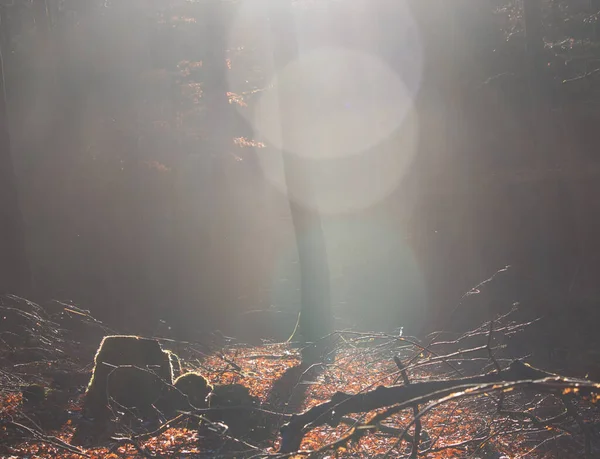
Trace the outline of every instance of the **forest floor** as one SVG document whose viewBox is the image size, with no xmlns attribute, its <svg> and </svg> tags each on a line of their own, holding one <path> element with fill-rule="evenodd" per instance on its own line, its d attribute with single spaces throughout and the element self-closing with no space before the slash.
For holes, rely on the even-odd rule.
<svg viewBox="0 0 600 459">
<path fill-rule="evenodd" d="M 4 342 L 0 349 L 0 458 L 143 458 L 292 457 L 357 458 L 411 457 L 412 442 L 398 440 L 414 413 L 412 408 L 390 415 L 375 431 L 352 441 L 335 444 L 380 410 L 346 416 L 337 427 L 320 426 L 306 432 L 299 452 L 282 456 L 277 453 L 280 443 L 279 429 L 292 415 L 328 401 L 339 391 L 356 395 L 383 386 L 402 384 L 406 376 L 413 383 L 490 372 L 494 365 L 507 366 L 510 360 L 500 357 L 502 345 L 498 345 L 494 364 L 489 358 L 490 335 L 483 329 L 466 337 L 439 345 L 438 352 L 416 351 L 411 339 L 391 335 L 348 332 L 341 334 L 335 354 L 327 363 L 308 367 L 301 364 L 298 350 L 288 344 L 269 344 L 254 346 L 230 343 L 179 343 L 163 340 L 163 345 L 179 352 L 185 370 L 199 371 L 214 384 L 242 383 L 261 400 L 267 426 L 261 434 L 235 439 L 213 429 L 199 428 L 197 418 L 188 417 L 147 437 L 138 437 L 124 425 L 118 427 L 112 441 L 96 447 L 83 449 L 69 445 L 81 415 L 81 401 L 92 369 L 94 350 L 105 330 L 84 311 L 62 303 L 50 311 L 12 296 L 1 303 L 4 315 L 0 332 Z M 596 430 L 600 423 L 599 411 L 592 401 L 578 400 L 573 402 L 578 413 L 577 417 L 568 417 L 559 397 L 554 394 L 513 392 L 502 396 L 503 411 L 498 409 L 498 394 L 490 393 L 452 399 L 431 408 L 421 419 L 421 432 L 418 457 L 431 459 L 452 458 L 508 459 L 525 458 L 582 458 L 586 438 L 592 442 L 591 457 L 600 457 Z M 47 400 L 42 407 L 28 408 L 23 401 L 22 387 L 34 383 L 47 387 Z M 407 363 L 405 373 L 399 370 L 399 359 Z M 116 441 L 115 437 L 128 438 L 135 441 Z M 511 330 L 508 322 L 498 329 Z M 539 422 L 550 418 L 557 422 Z"/>
</svg>

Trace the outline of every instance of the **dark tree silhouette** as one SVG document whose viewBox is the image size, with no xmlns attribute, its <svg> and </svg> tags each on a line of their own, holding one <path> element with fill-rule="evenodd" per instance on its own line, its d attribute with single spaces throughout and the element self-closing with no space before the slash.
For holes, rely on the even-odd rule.
<svg viewBox="0 0 600 459">
<path fill-rule="evenodd" d="M 592 12 L 597 15 L 600 11 L 600 0 L 591 0 L 591 2 Z M 594 29 L 594 40 L 597 40 L 596 41 L 600 39 L 600 20 L 596 19 L 596 21 Z"/>
<path fill-rule="evenodd" d="M 11 146 L 10 141 L 2 55 L 2 44 L 0 44 L 0 293 L 9 293 L 26 294 L 30 286 L 30 277 L 24 242 L 22 217 L 18 203 L 17 186 L 11 153 Z M 0 27 L 5 27 L 3 14 L 0 14 Z"/>
<path fill-rule="evenodd" d="M 534 154 L 532 158 L 534 168 L 545 169 L 553 162 L 551 143 L 552 133 L 548 132 L 548 126 L 552 126 L 552 120 L 549 115 L 547 74 L 546 69 L 546 57 L 544 53 L 544 30 L 542 18 L 542 6 L 540 0 L 527 0 L 523 1 L 524 13 L 528 86 L 530 101 L 530 119 L 532 150 Z M 540 202 L 536 212 L 538 237 L 533 245 L 532 259 L 537 260 L 545 276 L 550 275 L 549 268 L 554 265 L 553 256 L 556 252 L 556 244 L 552 243 L 549 226 L 553 209 L 559 201 L 560 190 L 553 183 L 549 183 L 542 190 L 538 191 Z"/>
<path fill-rule="evenodd" d="M 301 279 L 301 311 L 297 331 L 305 342 L 314 342 L 327 335 L 332 329 L 332 317 L 330 299 L 330 282 L 325 240 L 319 211 L 303 206 L 294 196 L 306 196 L 311 193 L 308 177 L 306 161 L 287 150 L 292 120 L 291 113 L 293 109 L 290 105 L 290 93 L 293 89 L 285 86 L 280 80 L 278 86 L 283 164 L 291 215 L 296 237 Z M 298 56 L 298 51 L 292 7 L 289 0 L 273 0 L 270 5 L 273 51 L 276 68 L 281 70 Z"/>
</svg>

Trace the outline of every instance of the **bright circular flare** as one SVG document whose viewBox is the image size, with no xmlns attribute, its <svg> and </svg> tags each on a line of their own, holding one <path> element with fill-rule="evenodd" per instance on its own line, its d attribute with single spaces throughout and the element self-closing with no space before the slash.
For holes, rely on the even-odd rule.
<svg viewBox="0 0 600 459">
<path fill-rule="evenodd" d="M 265 178 L 290 198 L 302 205 L 332 214 L 351 212 L 371 206 L 386 197 L 398 184 L 406 172 L 416 151 L 418 135 L 418 122 L 413 105 L 421 83 L 423 58 L 419 27 L 405 2 L 373 2 L 369 0 L 352 0 L 306 14 L 295 10 L 294 24 L 299 56 L 266 81 L 247 71 L 247 67 L 234 64 L 228 75 L 230 87 L 234 92 L 250 91 L 245 104 L 240 104 L 237 109 L 254 131 L 255 137 L 269 146 L 257 151 Z M 229 34 L 229 48 L 234 49 L 248 43 L 254 43 L 254 51 L 263 49 L 275 38 L 266 18 L 276 21 L 280 18 L 270 16 L 269 3 L 262 0 L 247 0 L 240 5 Z M 303 190 L 288 190 L 283 173 L 281 147 L 303 159 Z M 273 71 L 272 55 L 256 52 L 253 56 L 257 72 L 264 76 Z M 281 125 L 282 111 L 289 120 L 283 146 Z M 279 105 L 279 91 L 290 95 L 284 108 Z"/>
<path fill-rule="evenodd" d="M 306 158 L 334 158 L 362 152 L 386 139 L 403 121 L 412 107 L 412 95 L 400 77 L 389 68 L 381 59 L 368 54 L 341 48 L 320 48 L 303 55 L 291 63 L 275 76 L 270 89 L 262 93 L 252 118 L 252 125 L 260 136 L 277 148 L 282 148 Z M 284 109 L 291 120 L 284 147 L 281 138 L 281 113 Z M 288 107 L 280 107 L 278 94 L 280 90 L 290 94 Z"/>
<path fill-rule="evenodd" d="M 288 195 L 301 205 L 330 214 L 354 212 L 368 207 L 382 200 L 394 190 L 407 171 L 417 150 L 418 132 L 418 120 L 413 110 L 406 115 L 403 125 L 394 133 L 393 139 L 367 151 L 345 157 L 329 158 L 323 160 L 307 159 L 303 167 L 309 182 L 304 190 L 292 190 Z M 271 148 L 256 150 L 265 178 L 283 193 L 287 192 L 281 152 Z"/>
</svg>

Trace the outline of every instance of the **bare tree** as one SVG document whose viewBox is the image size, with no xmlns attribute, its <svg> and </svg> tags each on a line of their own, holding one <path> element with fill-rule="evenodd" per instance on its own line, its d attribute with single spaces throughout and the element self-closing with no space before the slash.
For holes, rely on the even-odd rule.
<svg viewBox="0 0 600 459">
<path fill-rule="evenodd" d="M 0 43 L 0 50 L 0 293 L 13 293 L 24 294 L 29 290 L 30 282 L 30 274 L 26 254 L 24 241 L 22 217 L 19 206 L 17 192 L 17 185 L 11 153 L 4 75 L 2 49 L 7 43 Z M 0 27 L 5 28 L 5 11 L 1 11 L 0 16 Z M 3 30 L 2 36 L 7 37 Z"/>
<path fill-rule="evenodd" d="M 282 84 L 278 84 L 278 89 L 283 161 L 288 197 L 297 244 L 301 276 L 301 297 L 302 305 L 297 330 L 305 342 L 315 342 L 327 335 L 333 328 L 330 300 L 330 282 L 325 240 L 320 215 L 317 209 L 310 209 L 299 202 L 295 197 L 309 195 L 311 191 L 308 181 L 307 162 L 286 149 L 292 129 L 291 124 L 293 108 L 290 103 L 291 89 Z M 297 58 L 298 50 L 292 6 L 290 0 L 273 0 L 270 5 L 273 51 L 276 68 L 281 71 L 287 64 Z"/>
<path fill-rule="evenodd" d="M 544 32 L 542 4 L 541 0 L 523 0 L 523 10 L 525 27 L 528 86 L 530 111 L 529 118 L 533 156 L 531 160 L 535 169 L 542 170 L 549 168 L 556 159 L 556 154 L 552 140 L 554 134 L 552 130 L 553 120 L 550 113 L 548 80 L 546 58 L 544 52 Z M 556 244 L 552 244 L 551 220 L 556 204 L 559 200 L 560 188 L 558 184 L 550 183 L 538 191 L 539 195 L 539 203 L 535 217 L 538 228 L 538 236 L 532 247 L 534 251 L 532 255 L 533 259 L 537 259 L 542 276 L 546 278 L 551 275 L 551 269 L 556 259 Z"/>
</svg>

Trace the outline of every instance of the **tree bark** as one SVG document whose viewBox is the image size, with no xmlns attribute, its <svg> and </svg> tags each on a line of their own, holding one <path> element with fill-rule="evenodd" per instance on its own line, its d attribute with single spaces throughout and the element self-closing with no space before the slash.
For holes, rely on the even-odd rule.
<svg viewBox="0 0 600 459">
<path fill-rule="evenodd" d="M 287 150 L 292 129 L 292 113 L 294 109 L 290 104 L 291 88 L 285 87 L 280 80 L 277 86 L 279 101 L 283 164 L 292 221 L 296 239 L 301 277 L 301 308 L 298 331 L 305 342 L 316 342 L 330 333 L 333 327 L 330 300 L 330 281 L 325 239 L 320 215 L 318 209 L 311 209 L 303 205 L 295 196 L 309 196 L 312 192 L 309 182 L 307 161 Z M 272 34 L 273 51 L 276 70 L 281 72 L 287 64 L 298 58 L 298 48 L 292 7 L 289 0 L 272 0 L 270 6 L 270 23 Z"/>
<path fill-rule="evenodd" d="M 3 63 L 2 54 L 2 45 L 6 46 L 6 43 L 0 43 L 0 50 L 0 293 L 10 293 L 25 295 L 29 292 L 30 284 L 30 273 L 26 255 L 23 228 L 23 223 L 18 200 L 17 184 L 11 152 Z M 5 12 L 3 9 L 0 13 L 0 27 L 5 28 Z"/>
</svg>

